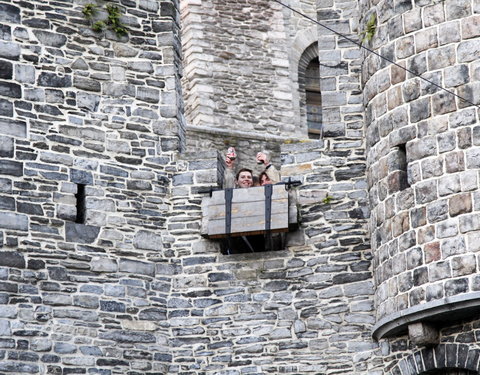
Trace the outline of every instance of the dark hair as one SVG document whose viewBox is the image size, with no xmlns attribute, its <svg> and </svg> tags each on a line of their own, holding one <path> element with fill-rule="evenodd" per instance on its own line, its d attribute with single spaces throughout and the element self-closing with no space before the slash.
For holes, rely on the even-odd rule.
<svg viewBox="0 0 480 375">
<path fill-rule="evenodd" d="M 247 168 L 243 168 L 239 170 L 236 175 L 236 180 L 238 180 L 240 173 L 245 172 L 249 172 L 251 175 L 253 180 L 253 174 L 252 170 L 251 170 Z"/>
<path fill-rule="evenodd" d="M 269 178 L 268 173 L 267 175 L 266 171 L 262 171 L 264 172 L 261 172 L 258 178 L 260 183 L 261 183 L 262 177 L 265 176 L 268 178 Z"/>
</svg>

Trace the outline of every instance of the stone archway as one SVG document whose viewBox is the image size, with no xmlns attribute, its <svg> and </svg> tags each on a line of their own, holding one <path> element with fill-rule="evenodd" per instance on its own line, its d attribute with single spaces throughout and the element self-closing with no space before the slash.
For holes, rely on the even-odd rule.
<svg viewBox="0 0 480 375">
<path fill-rule="evenodd" d="M 436 370 L 422 373 L 421 375 L 478 375 L 478 373 L 479 372 L 462 369 L 440 369 Z"/>
<path fill-rule="evenodd" d="M 473 348 L 469 345 L 463 344 L 441 344 L 431 348 L 427 348 L 418 350 L 399 361 L 388 373 L 391 375 L 479 375 L 480 367 L 479 361 L 480 359 L 480 348 Z"/>
</svg>

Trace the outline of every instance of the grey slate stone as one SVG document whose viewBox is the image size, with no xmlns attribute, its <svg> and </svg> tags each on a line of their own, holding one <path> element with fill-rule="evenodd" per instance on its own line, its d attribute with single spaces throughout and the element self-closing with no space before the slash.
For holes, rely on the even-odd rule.
<svg viewBox="0 0 480 375">
<path fill-rule="evenodd" d="M 150 333 L 146 333 L 131 331 L 117 331 L 113 330 L 111 331 L 98 334 L 100 338 L 106 340 L 111 340 L 123 343 L 155 343 L 156 341 L 155 336 Z"/>
<path fill-rule="evenodd" d="M 18 43 L 12 42 L 8 42 L 0 41 L 0 57 L 17 60 L 19 58 L 21 51 L 20 45 Z"/>
<path fill-rule="evenodd" d="M 136 274 L 141 274 L 149 276 L 155 276 L 155 266 L 153 263 L 149 263 L 137 261 L 126 259 L 121 259 L 119 266 L 119 271 L 124 272 Z"/>
<path fill-rule="evenodd" d="M 4 60 L 0 60 L 0 78 L 5 79 L 12 79 L 13 77 L 13 65 L 11 62 Z"/>
<path fill-rule="evenodd" d="M 154 232 L 143 230 L 139 230 L 135 235 L 133 241 L 135 248 L 139 249 L 150 250 L 154 250 L 161 251 L 163 248 L 163 244 L 161 235 L 157 234 Z"/>
<path fill-rule="evenodd" d="M 87 171 L 75 169 L 71 168 L 73 169 L 70 169 L 70 181 L 74 183 L 79 184 L 92 185 L 93 183 L 93 178 L 92 173 Z"/>
<path fill-rule="evenodd" d="M 16 83 L 10 82 L 5 82 L 1 81 L 0 84 L 0 95 L 11 98 L 21 98 L 22 96 L 22 90 L 21 86 Z"/>
<path fill-rule="evenodd" d="M 9 137 L 1 136 L 0 134 L 0 157 L 4 157 L 9 158 L 13 157 L 14 151 L 14 143 L 13 138 Z"/>
<path fill-rule="evenodd" d="M 41 72 L 37 81 L 37 82 L 39 86 L 48 87 L 55 87 L 62 88 L 71 87 L 71 78 L 69 75 L 61 76 L 54 73 L 45 72 Z"/>
<path fill-rule="evenodd" d="M 64 35 L 57 33 L 50 32 L 42 30 L 34 30 L 33 33 L 40 43 L 43 45 L 60 48 L 65 45 L 67 41 L 67 37 Z"/>
<path fill-rule="evenodd" d="M 77 97 L 77 104 L 79 108 L 83 108 L 88 109 L 88 110 L 93 112 L 97 111 L 100 101 L 100 97 L 97 95 L 87 93 L 83 92 L 78 92 Z"/>
<path fill-rule="evenodd" d="M 20 9 L 17 7 L 10 4 L 4 3 L 0 3 L 0 21 L 9 23 L 18 24 L 19 24 L 21 19 L 20 16 Z"/>
<path fill-rule="evenodd" d="M 25 215 L 7 212 L 0 212 L 0 228 L 24 231 L 28 231 L 28 223 L 29 221 L 27 216 Z M 0 262 L 1 264 L 1 259 Z"/>
<path fill-rule="evenodd" d="M 97 239 L 100 229 L 100 228 L 95 226 L 87 225 L 77 223 L 65 222 L 65 236 L 67 242 L 75 242 L 84 244 L 88 244 L 93 243 Z"/>
</svg>

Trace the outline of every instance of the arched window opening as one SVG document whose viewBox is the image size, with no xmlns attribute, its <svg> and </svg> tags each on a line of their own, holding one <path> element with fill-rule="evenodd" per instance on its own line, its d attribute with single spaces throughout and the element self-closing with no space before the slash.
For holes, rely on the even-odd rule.
<svg viewBox="0 0 480 375">
<path fill-rule="evenodd" d="M 322 110 L 321 106 L 322 104 L 320 86 L 319 63 L 318 57 L 312 59 L 306 69 L 305 80 L 306 109 L 308 132 L 309 138 L 315 139 L 320 138 L 322 127 Z"/>
<path fill-rule="evenodd" d="M 300 106 L 301 116 L 306 126 L 309 138 L 316 139 L 321 138 L 322 130 L 322 103 L 320 85 L 320 66 L 318 52 L 318 44 L 315 42 L 306 48 L 299 60 L 298 69 L 298 77 L 300 100 Z"/>
</svg>

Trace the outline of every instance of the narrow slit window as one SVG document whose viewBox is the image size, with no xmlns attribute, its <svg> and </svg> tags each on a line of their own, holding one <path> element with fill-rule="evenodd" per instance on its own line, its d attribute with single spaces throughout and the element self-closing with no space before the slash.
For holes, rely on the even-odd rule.
<svg viewBox="0 0 480 375">
<path fill-rule="evenodd" d="M 405 144 L 401 144 L 397 146 L 397 157 L 399 173 L 399 184 L 400 190 L 403 190 L 409 187 L 410 185 L 408 181 L 408 174 L 407 169 L 408 167 L 406 150 L 406 146 Z"/>
<path fill-rule="evenodd" d="M 76 200 L 76 217 L 75 222 L 77 223 L 84 224 L 86 219 L 86 185 L 84 184 L 77 184 L 77 194 L 75 194 Z"/>
<path fill-rule="evenodd" d="M 309 63 L 306 69 L 305 76 L 305 88 L 306 102 L 307 122 L 309 138 L 316 139 L 320 137 L 322 126 L 322 104 L 320 86 L 319 63 L 318 56 Z"/>
</svg>

